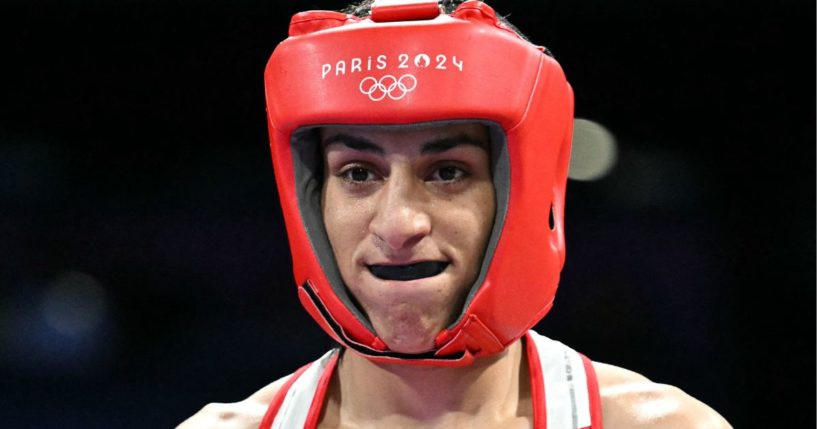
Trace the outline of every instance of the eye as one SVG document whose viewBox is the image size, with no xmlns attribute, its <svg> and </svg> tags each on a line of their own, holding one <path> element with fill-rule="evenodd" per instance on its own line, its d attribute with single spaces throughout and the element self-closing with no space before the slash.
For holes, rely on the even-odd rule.
<svg viewBox="0 0 817 429">
<path fill-rule="evenodd" d="M 467 174 L 464 170 L 455 166 L 443 166 L 433 171 L 430 177 L 430 180 L 435 181 L 452 182 L 456 182 L 461 180 L 465 178 Z"/>
<path fill-rule="evenodd" d="M 360 166 L 352 166 L 341 171 L 338 175 L 339 177 L 348 182 L 355 183 L 360 183 L 370 181 L 375 179 L 375 175 L 368 169 L 364 167 Z"/>
</svg>

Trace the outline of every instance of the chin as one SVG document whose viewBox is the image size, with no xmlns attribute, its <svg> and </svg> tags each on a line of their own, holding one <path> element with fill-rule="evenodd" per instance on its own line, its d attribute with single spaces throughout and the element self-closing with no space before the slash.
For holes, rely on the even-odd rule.
<svg viewBox="0 0 817 429">
<path fill-rule="evenodd" d="M 431 340 L 400 337 L 398 338 L 383 339 L 391 351 L 398 353 L 413 354 L 420 354 L 432 351 L 434 348 L 434 344 L 433 337 Z"/>
<path fill-rule="evenodd" d="M 399 353 L 416 354 L 429 352 L 435 349 L 435 338 L 440 333 L 443 328 L 443 323 L 422 323 L 416 316 L 407 318 L 392 314 L 390 318 L 390 321 L 378 327 L 379 323 L 374 323 L 375 329 L 379 336 L 391 351 Z M 395 316 L 400 320 L 393 320 Z"/>
</svg>

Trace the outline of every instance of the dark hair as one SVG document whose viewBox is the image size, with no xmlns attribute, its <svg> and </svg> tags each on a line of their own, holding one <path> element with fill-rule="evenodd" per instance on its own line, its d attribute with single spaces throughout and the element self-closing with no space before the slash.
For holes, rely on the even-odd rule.
<svg viewBox="0 0 817 429">
<path fill-rule="evenodd" d="M 371 7 L 375 0 L 363 0 L 359 2 L 351 4 L 342 10 L 342 12 L 356 16 L 360 18 L 364 18 L 370 15 L 371 11 Z M 447 15 L 451 13 L 466 0 L 439 0 L 439 4 Z M 498 16 L 500 22 L 515 32 L 522 39 L 529 42 L 529 39 L 512 24 L 508 21 L 506 16 Z M 550 55 L 549 51 L 545 48 L 545 52 Z"/>
</svg>

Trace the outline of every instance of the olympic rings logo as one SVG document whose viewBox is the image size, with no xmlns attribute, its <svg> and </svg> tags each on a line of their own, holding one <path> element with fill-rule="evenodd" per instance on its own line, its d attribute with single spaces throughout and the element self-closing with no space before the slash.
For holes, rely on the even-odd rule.
<svg viewBox="0 0 817 429">
<path fill-rule="evenodd" d="M 417 87 L 417 79 L 412 74 L 404 74 L 398 79 L 391 75 L 384 75 L 379 80 L 373 77 L 367 77 L 361 80 L 359 86 L 360 92 L 367 96 L 373 101 L 379 101 L 388 96 L 391 100 L 400 100 Z"/>
</svg>

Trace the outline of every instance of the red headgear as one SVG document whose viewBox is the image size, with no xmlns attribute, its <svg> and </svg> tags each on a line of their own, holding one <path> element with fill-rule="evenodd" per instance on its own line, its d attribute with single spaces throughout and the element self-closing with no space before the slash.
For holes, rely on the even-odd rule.
<svg viewBox="0 0 817 429">
<path fill-rule="evenodd" d="M 495 12 L 482 1 L 465 1 L 450 15 L 441 13 L 436 1 L 401 1 L 376 3 L 366 20 L 337 12 L 311 11 L 296 14 L 291 21 L 288 38 L 275 49 L 264 72 L 272 157 L 291 248 L 299 297 L 308 312 L 332 338 L 374 360 L 437 365 L 466 365 L 478 357 L 498 352 L 518 339 L 551 309 L 564 259 L 563 208 L 573 124 L 573 94 L 558 63 L 540 48 L 529 43 L 497 19 Z M 398 354 L 390 351 L 352 300 L 341 279 L 325 231 L 320 209 L 321 159 L 315 128 L 327 125 L 405 126 L 411 124 L 448 123 L 460 121 L 481 122 L 491 130 L 494 183 L 497 197 L 496 217 L 478 279 L 468 294 L 460 316 L 437 336 L 434 351 L 420 355 Z"/>
</svg>

